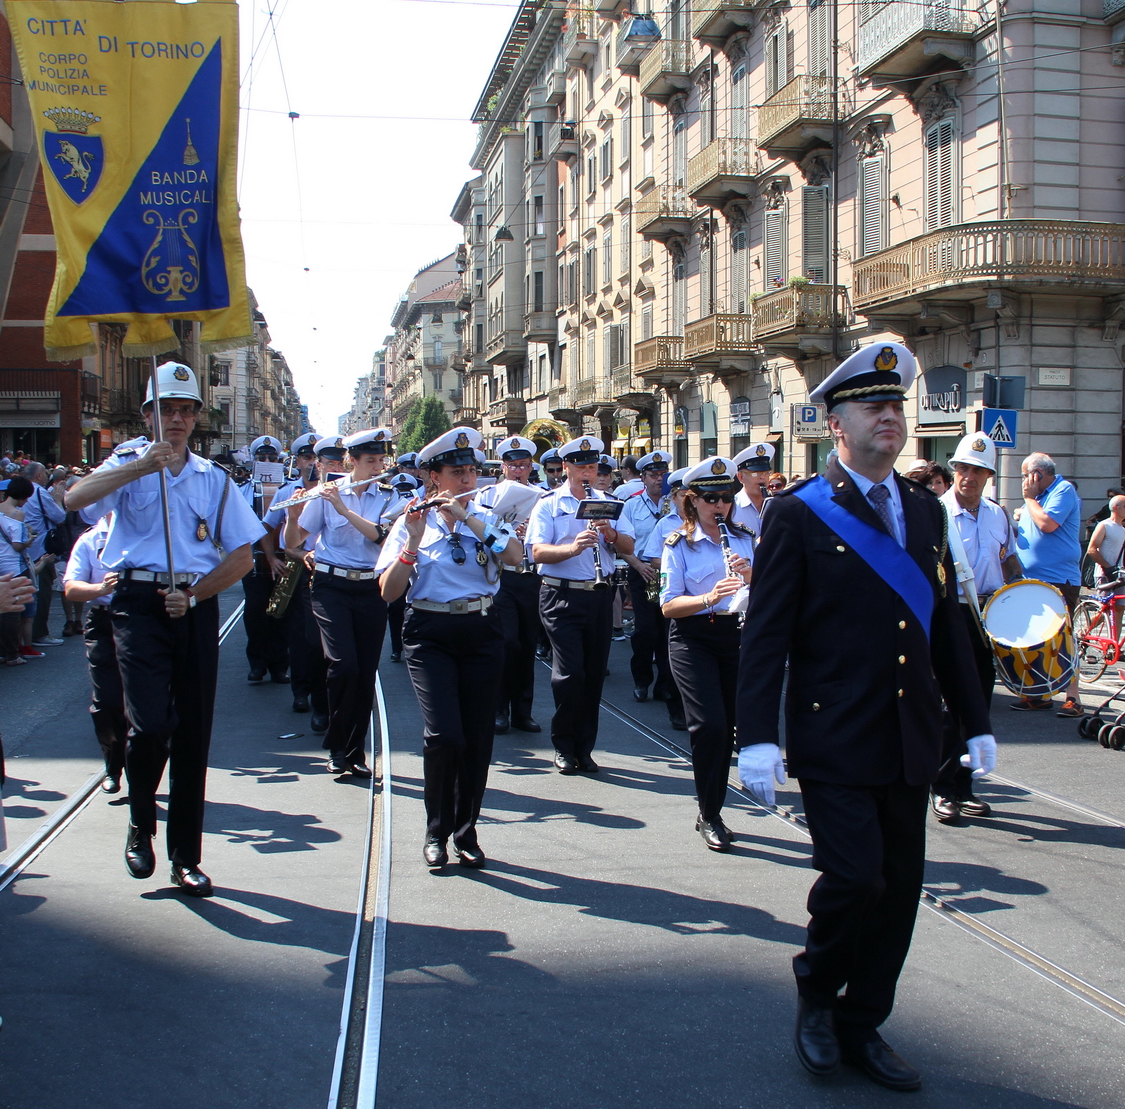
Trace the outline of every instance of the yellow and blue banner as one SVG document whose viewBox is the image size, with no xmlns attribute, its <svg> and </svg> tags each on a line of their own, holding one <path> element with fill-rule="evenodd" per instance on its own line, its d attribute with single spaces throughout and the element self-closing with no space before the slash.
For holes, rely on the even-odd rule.
<svg viewBox="0 0 1125 1109">
<path fill-rule="evenodd" d="M 238 10 L 236 0 L 197 0 L 191 4 L 160 0 L 7 0 L 6 7 L 35 124 L 57 250 L 57 272 L 45 319 L 47 357 L 62 361 L 97 352 L 92 322 L 128 324 L 123 353 L 130 358 L 158 354 L 180 346 L 169 320 L 201 320 L 203 351 L 230 349 L 254 341 L 236 197 L 238 105 Z"/>
</svg>

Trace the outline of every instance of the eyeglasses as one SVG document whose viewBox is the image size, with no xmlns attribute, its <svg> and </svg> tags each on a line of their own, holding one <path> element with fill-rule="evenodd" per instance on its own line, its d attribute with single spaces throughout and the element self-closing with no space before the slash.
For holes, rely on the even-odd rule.
<svg viewBox="0 0 1125 1109">
<path fill-rule="evenodd" d="M 730 492 L 722 493 L 702 493 L 696 495 L 707 504 L 712 505 L 719 503 L 730 504 L 734 502 L 734 493 Z"/>
<path fill-rule="evenodd" d="M 545 472 L 550 475 L 557 475 L 563 472 L 561 467 L 556 468 L 546 467 Z"/>
<path fill-rule="evenodd" d="M 161 403 L 160 408 L 160 413 L 162 418 L 170 418 L 174 416 L 179 416 L 185 420 L 194 416 L 195 408 L 194 404 L 182 405 L 173 405 Z"/>
<path fill-rule="evenodd" d="M 781 490 L 785 488 L 785 484 L 781 482 L 772 482 L 768 484 L 768 489 L 772 491 L 777 490 Z"/>
</svg>

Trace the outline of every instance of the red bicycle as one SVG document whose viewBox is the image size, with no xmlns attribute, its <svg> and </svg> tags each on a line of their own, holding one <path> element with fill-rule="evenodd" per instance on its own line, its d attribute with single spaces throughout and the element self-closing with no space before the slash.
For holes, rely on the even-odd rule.
<svg viewBox="0 0 1125 1109">
<path fill-rule="evenodd" d="M 1125 581 L 1119 580 L 1105 584 L 1105 588 L 1112 588 L 1114 593 L 1101 599 L 1088 598 L 1080 602 L 1075 611 L 1073 621 L 1073 630 L 1080 681 L 1092 683 L 1101 678 L 1107 668 L 1118 663 L 1125 651 L 1125 635 L 1114 635 L 1114 607 L 1118 604 L 1125 604 L 1125 595 L 1115 591 L 1125 586 Z"/>
</svg>

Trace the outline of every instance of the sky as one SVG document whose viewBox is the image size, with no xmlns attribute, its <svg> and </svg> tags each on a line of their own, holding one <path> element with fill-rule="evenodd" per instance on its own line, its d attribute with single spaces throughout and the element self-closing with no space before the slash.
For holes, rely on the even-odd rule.
<svg viewBox="0 0 1125 1109">
<path fill-rule="evenodd" d="M 284 353 L 315 428 L 324 435 L 336 431 L 338 417 L 351 406 L 356 378 L 370 371 L 373 353 L 382 347 L 396 303 L 417 270 L 456 249 L 462 230 L 448 217 L 462 185 L 474 175 L 469 164 L 477 129 L 468 120 L 519 4 L 497 0 L 241 0 L 241 97 L 239 191 L 248 281 L 267 320 L 273 347 Z"/>
</svg>

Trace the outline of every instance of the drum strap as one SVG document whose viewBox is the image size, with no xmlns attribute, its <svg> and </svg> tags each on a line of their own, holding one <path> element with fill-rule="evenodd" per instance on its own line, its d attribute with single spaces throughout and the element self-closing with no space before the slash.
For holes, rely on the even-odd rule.
<svg viewBox="0 0 1125 1109">
<path fill-rule="evenodd" d="M 933 587 L 917 562 L 894 538 L 857 517 L 832 499 L 829 483 L 821 476 L 796 490 L 793 494 L 804 502 L 810 510 L 846 542 L 850 543 L 855 552 L 902 598 L 920 622 L 929 639 L 934 600 Z"/>
</svg>

